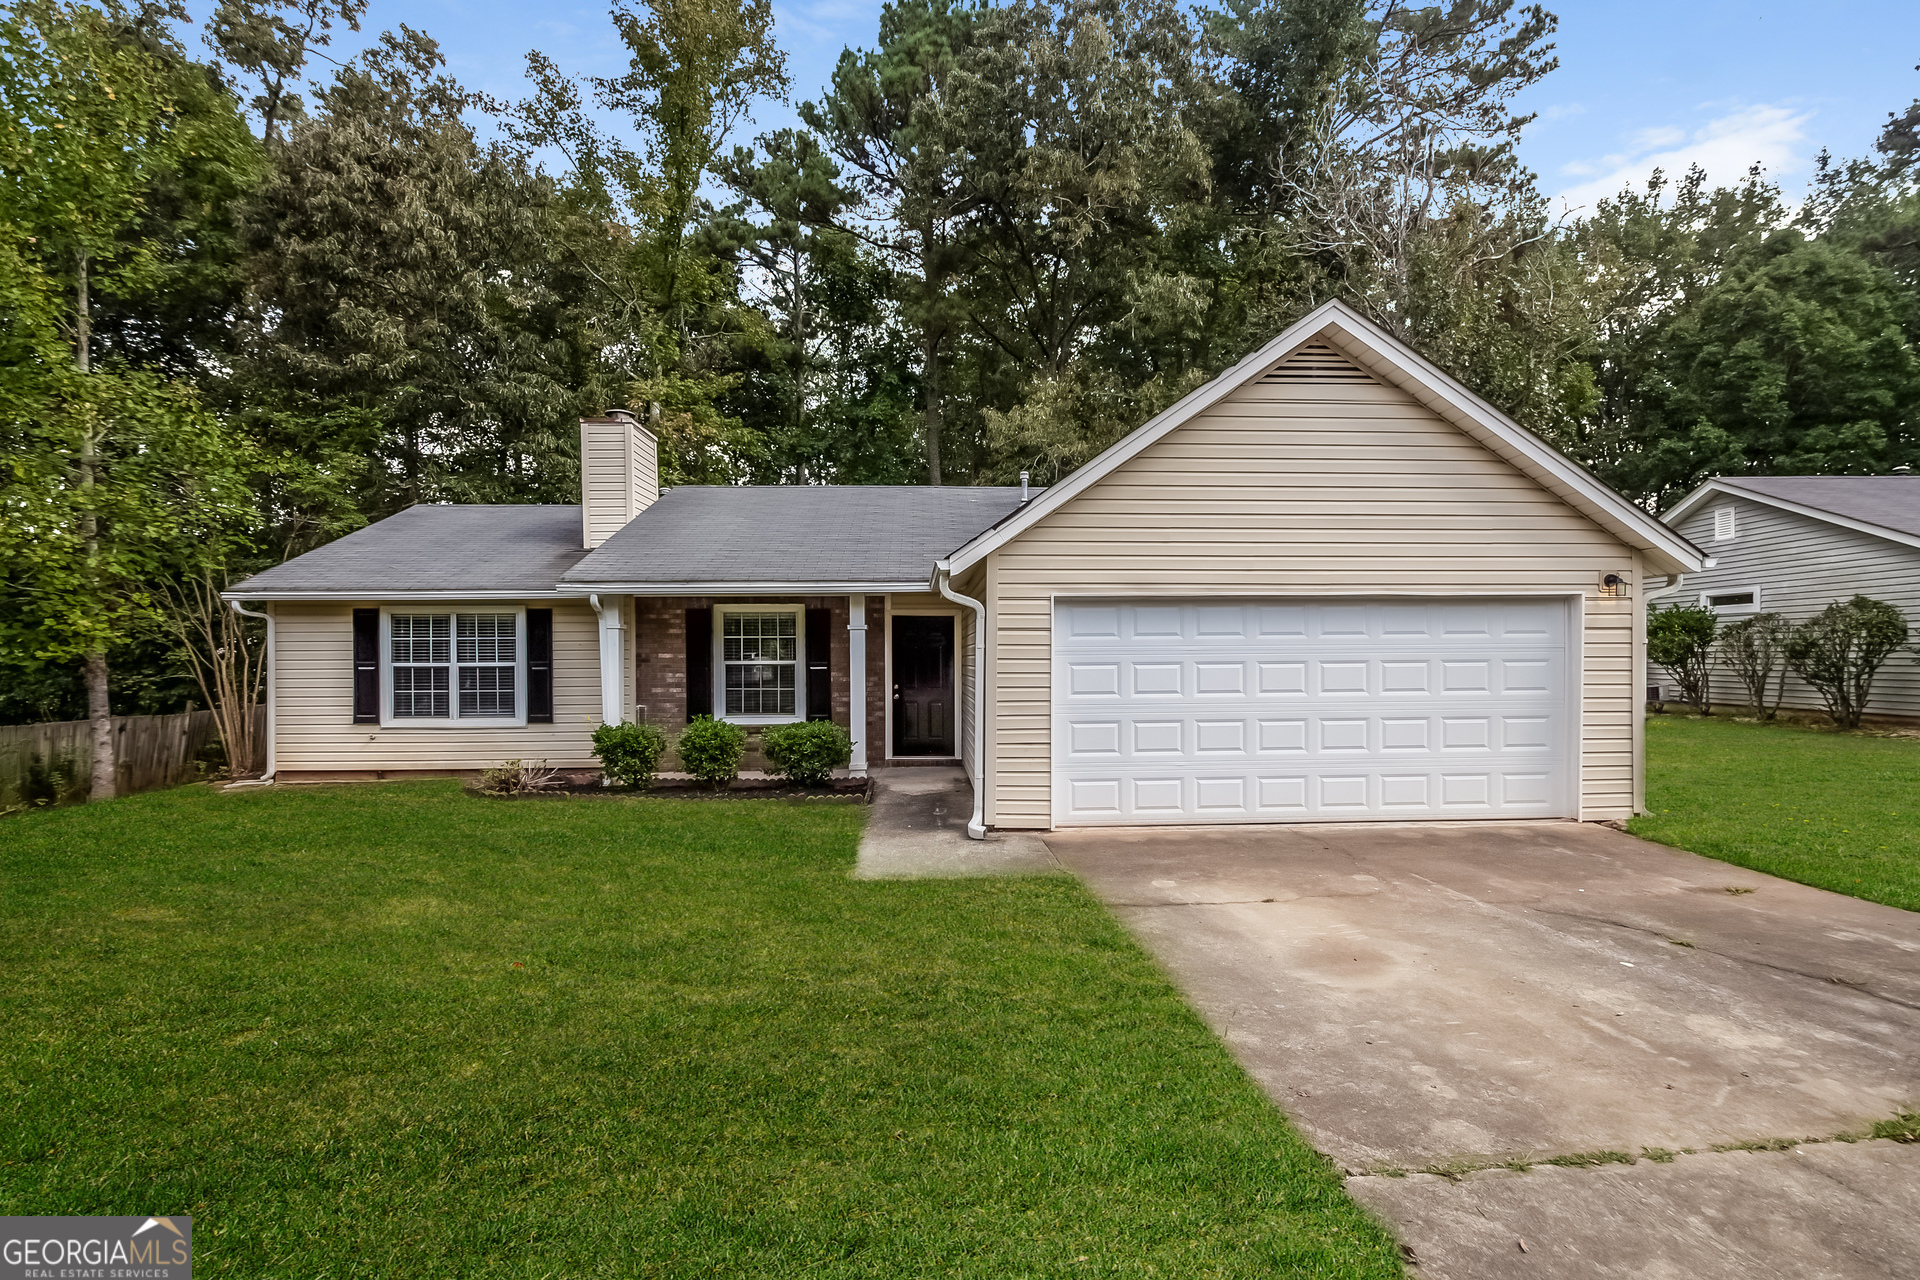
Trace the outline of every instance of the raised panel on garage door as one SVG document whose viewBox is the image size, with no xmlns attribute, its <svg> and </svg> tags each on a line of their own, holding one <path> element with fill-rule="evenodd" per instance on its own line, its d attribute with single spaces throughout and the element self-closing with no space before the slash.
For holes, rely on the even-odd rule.
<svg viewBox="0 0 1920 1280">
<path fill-rule="evenodd" d="M 1057 602 L 1054 626 L 1054 806 L 1057 825 L 1558 816 L 1571 814 L 1573 792 L 1572 699 L 1578 686 L 1569 651 L 1570 605 L 1566 600 L 1500 599 L 1289 601 L 1233 600 Z"/>
</svg>

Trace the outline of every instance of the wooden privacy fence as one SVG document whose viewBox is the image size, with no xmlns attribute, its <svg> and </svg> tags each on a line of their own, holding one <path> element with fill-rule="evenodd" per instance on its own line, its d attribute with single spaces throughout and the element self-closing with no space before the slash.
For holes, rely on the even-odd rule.
<svg viewBox="0 0 1920 1280">
<path fill-rule="evenodd" d="M 0 727 L 0 814 L 22 806 L 80 803 L 86 799 L 90 788 L 92 739 L 90 721 L 71 721 Z M 117 791 L 122 795 L 180 785 L 205 775 L 207 759 L 217 763 L 220 755 L 214 712 L 198 711 L 161 716 L 114 717 Z M 265 744 L 264 707 L 256 709 L 256 741 Z"/>
</svg>

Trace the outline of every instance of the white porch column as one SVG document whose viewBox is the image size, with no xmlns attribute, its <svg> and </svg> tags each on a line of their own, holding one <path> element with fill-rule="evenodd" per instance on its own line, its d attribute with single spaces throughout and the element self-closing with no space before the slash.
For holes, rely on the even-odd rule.
<svg viewBox="0 0 1920 1280">
<path fill-rule="evenodd" d="M 850 595 L 848 599 L 849 615 L 848 632 L 850 716 L 849 731 L 852 742 L 852 752 L 849 765 L 850 773 L 857 778 L 866 776 L 868 769 L 867 747 L 866 670 L 866 648 L 865 595 Z"/>
<path fill-rule="evenodd" d="M 624 719 L 624 597 L 616 596 L 602 597 L 596 594 L 589 597 L 589 602 L 598 614 L 599 626 L 598 633 L 602 707 L 601 713 L 602 723 L 618 726 Z"/>
</svg>

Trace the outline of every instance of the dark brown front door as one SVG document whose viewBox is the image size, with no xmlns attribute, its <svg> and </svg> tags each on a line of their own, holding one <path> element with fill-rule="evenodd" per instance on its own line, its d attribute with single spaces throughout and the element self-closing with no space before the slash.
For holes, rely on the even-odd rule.
<svg viewBox="0 0 1920 1280">
<path fill-rule="evenodd" d="M 950 616 L 896 616 L 892 621 L 893 717 L 893 754 L 897 756 L 955 756 L 954 639 L 954 618 Z"/>
</svg>

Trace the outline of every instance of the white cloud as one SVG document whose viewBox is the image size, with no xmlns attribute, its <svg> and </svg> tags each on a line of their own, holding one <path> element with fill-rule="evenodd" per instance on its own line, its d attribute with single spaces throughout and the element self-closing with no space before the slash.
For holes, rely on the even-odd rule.
<svg viewBox="0 0 1920 1280">
<path fill-rule="evenodd" d="M 1707 172 L 1711 184 L 1731 184 L 1757 162 L 1777 181 L 1804 171 L 1809 164 L 1802 151 L 1807 137 L 1802 129 L 1811 115 L 1776 106 L 1754 106 L 1723 116 L 1690 133 L 1673 126 L 1641 130 L 1629 140 L 1628 151 L 1562 166 L 1566 176 L 1577 178 L 1599 175 L 1560 191 L 1554 201 L 1575 209 L 1588 208 L 1628 186 L 1640 190 L 1656 167 L 1675 179 L 1696 163 Z"/>
</svg>

